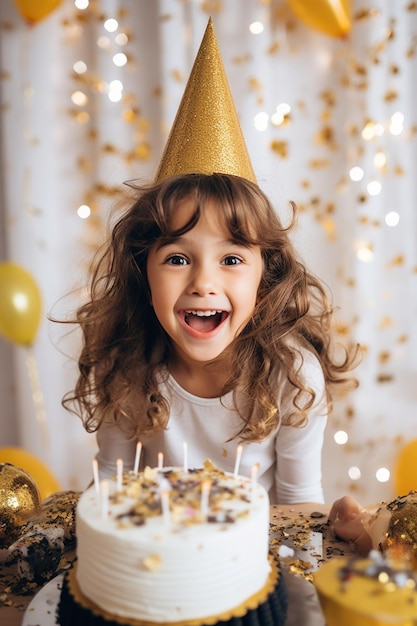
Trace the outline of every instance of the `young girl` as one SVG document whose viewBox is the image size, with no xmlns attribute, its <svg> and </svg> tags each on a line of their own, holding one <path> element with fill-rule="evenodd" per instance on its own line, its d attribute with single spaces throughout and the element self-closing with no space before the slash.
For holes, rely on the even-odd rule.
<svg viewBox="0 0 417 626">
<path fill-rule="evenodd" d="M 331 340 L 332 312 L 324 289 L 297 258 L 289 237 L 292 226 L 284 228 L 266 196 L 257 185 L 242 177 L 225 174 L 183 174 L 138 189 L 134 203 L 115 224 L 110 241 L 102 251 L 92 275 L 89 301 L 76 314 L 85 340 L 79 360 L 80 375 L 74 391 L 64 398 L 64 405 L 81 416 L 87 432 L 97 431 L 99 469 L 102 477 L 116 472 L 116 459 L 123 458 L 125 470 L 133 468 L 137 441 L 142 442 L 141 465 L 157 465 L 158 453 L 163 453 L 163 466 L 183 465 L 185 445 L 189 467 L 199 466 L 208 458 L 223 469 L 234 472 L 238 449 L 241 454 L 239 473 L 249 475 L 254 464 L 259 464 L 258 478 L 269 492 L 272 503 L 322 502 L 321 457 L 324 430 L 334 391 L 353 384 L 350 373 L 357 353 L 344 350 L 343 358 L 337 361 Z"/>
</svg>

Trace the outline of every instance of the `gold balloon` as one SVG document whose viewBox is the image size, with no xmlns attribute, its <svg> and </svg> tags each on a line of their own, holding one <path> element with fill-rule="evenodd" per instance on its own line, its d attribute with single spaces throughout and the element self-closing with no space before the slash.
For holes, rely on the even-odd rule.
<svg viewBox="0 0 417 626">
<path fill-rule="evenodd" d="M 0 463 L 0 547 L 5 548 L 9 546 L 19 537 L 22 532 L 22 526 L 27 522 L 29 518 L 39 513 L 41 509 L 40 493 L 36 484 L 32 477 L 25 471 L 9 463 Z"/>
<path fill-rule="evenodd" d="M 316 0 L 313 2 L 310 0 L 286 0 L 295 15 L 307 25 L 327 35 L 334 37 L 341 37 L 347 35 L 351 29 L 351 17 L 352 9 L 350 0 Z"/>
<path fill-rule="evenodd" d="M 21 14 L 29 23 L 37 22 L 45 18 L 61 4 L 62 0 L 15 0 L 15 3 Z"/>
<path fill-rule="evenodd" d="M 0 333 L 10 340 L 19 344 L 28 345 L 33 343 L 40 323 L 42 306 L 40 292 L 34 279 L 24 268 L 11 262 L 1 262 L 0 267 Z"/>
<path fill-rule="evenodd" d="M 395 493 L 402 495 L 407 493 L 412 490 L 417 490 L 417 439 L 414 439 L 407 442 L 405 446 L 400 451 L 395 462 L 393 474 Z"/>
<path fill-rule="evenodd" d="M 61 490 L 61 485 L 57 479 L 44 462 L 35 455 L 25 449 L 17 447 L 0 447 L 0 463 L 9 463 L 21 468 L 27 472 L 35 481 L 41 496 L 41 500 L 43 500 L 52 494 Z"/>
</svg>

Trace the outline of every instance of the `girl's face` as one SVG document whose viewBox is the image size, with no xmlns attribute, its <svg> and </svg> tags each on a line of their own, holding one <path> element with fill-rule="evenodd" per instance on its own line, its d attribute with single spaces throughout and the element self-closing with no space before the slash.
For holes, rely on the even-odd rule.
<svg viewBox="0 0 417 626">
<path fill-rule="evenodd" d="M 176 359 L 185 364 L 208 362 L 218 357 L 240 332 L 251 317 L 255 306 L 263 269 L 261 250 L 256 246 L 247 247 L 234 242 L 221 217 L 221 209 L 212 202 L 208 202 L 203 209 L 200 219 L 192 229 L 167 243 L 158 242 L 151 248 L 147 263 L 147 273 L 151 296 L 151 304 L 160 323 L 173 342 Z M 192 200 L 184 200 L 176 209 L 171 227 L 175 232 L 188 222 L 195 210 Z"/>
</svg>

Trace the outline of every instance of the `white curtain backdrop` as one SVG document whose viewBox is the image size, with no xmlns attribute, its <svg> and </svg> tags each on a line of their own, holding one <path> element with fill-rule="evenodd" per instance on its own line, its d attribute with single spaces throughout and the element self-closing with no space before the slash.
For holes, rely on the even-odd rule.
<svg viewBox="0 0 417 626">
<path fill-rule="evenodd" d="M 344 37 L 329 36 L 299 20 L 285 0 L 95 0 L 78 9 L 73 0 L 64 0 L 43 19 L 29 26 L 12 0 L 0 2 L 1 108 L 1 261 L 11 260 L 30 271 L 42 294 L 44 308 L 41 325 L 31 350 L 0 337 L 1 446 L 19 445 L 39 456 L 53 470 L 64 488 L 82 489 L 89 481 L 95 438 L 85 434 L 80 421 L 61 408 L 61 398 L 75 383 L 78 337 L 46 316 L 67 317 L 80 302 L 89 259 L 106 233 L 106 225 L 123 181 L 130 179 L 152 180 L 210 14 L 213 20 L 222 56 L 259 184 L 271 198 L 284 221 L 289 217 L 288 200 L 296 201 L 301 211 L 294 242 L 306 264 L 330 286 L 338 313 L 338 332 L 342 341 L 355 340 L 363 344 L 365 356 L 358 370 L 361 388 L 335 406 L 327 431 L 324 456 L 324 482 L 327 501 L 350 491 L 366 504 L 396 495 L 394 477 L 395 461 L 405 443 L 417 437 L 417 335 L 416 331 L 417 283 L 417 7 L 407 0 L 353 0 L 351 33 Z M 47 419 L 47 439 L 40 428 L 42 405 Z"/>
</svg>

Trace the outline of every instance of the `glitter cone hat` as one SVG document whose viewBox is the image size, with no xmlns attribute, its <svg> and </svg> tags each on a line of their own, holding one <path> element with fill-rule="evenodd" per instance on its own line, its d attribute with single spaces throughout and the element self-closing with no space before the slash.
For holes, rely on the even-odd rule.
<svg viewBox="0 0 417 626">
<path fill-rule="evenodd" d="M 181 101 L 154 181 L 159 182 L 171 176 L 179 174 L 200 173 L 206 174 L 219 173 L 236 175 L 256 183 L 256 178 L 253 170 L 224 68 L 211 18 L 210 18 Z"/>
</svg>

